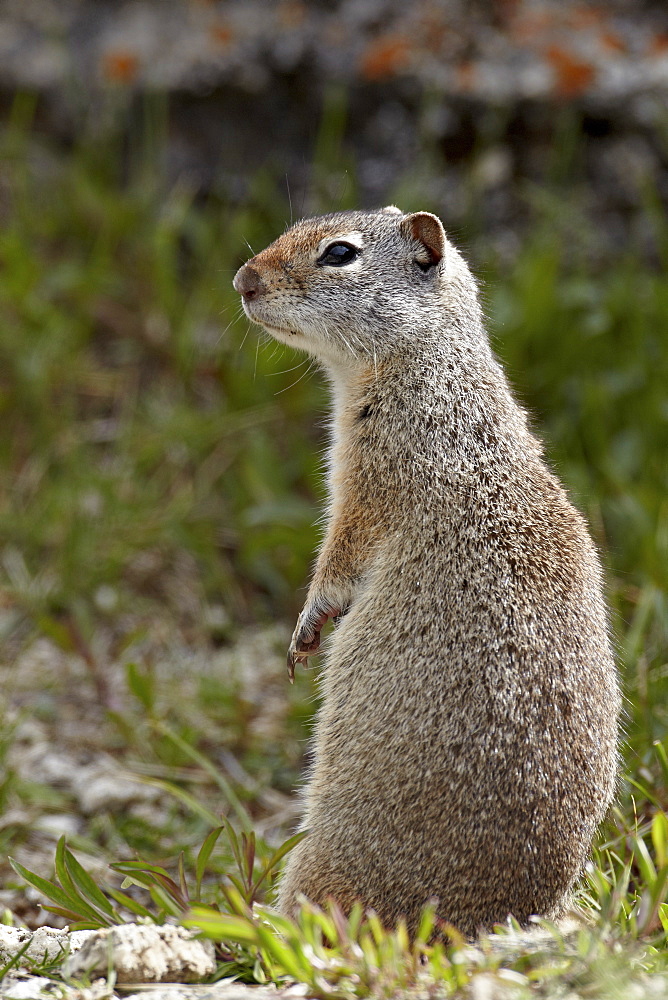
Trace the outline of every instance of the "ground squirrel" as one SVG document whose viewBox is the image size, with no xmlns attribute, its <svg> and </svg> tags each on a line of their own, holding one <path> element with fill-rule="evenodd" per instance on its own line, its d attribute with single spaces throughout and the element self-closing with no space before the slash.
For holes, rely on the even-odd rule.
<svg viewBox="0 0 668 1000">
<path fill-rule="evenodd" d="M 413 931 L 424 903 L 436 897 L 439 915 L 469 935 L 512 914 L 523 924 L 533 913 L 554 919 L 564 911 L 615 788 L 620 697 L 608 633 L 600 564 L 584 522 L 545 463 L 523 409 L 515 401 L 485 333 L 475 280 L 434 214 L 405 214 L 392 206 L 378 211 L 343 212 L 300 221 L 239 270 L 234 280 L 247 316 L 286 344 L 303 349 L 320 361 L 332 387 L 333 407 L 328 528 L 288 654 L 289 670 L 318 649 L 321 629 L 328 618 L 340 621 L 327 643 L 303 825 L 310 832 L 289 856 L 278 899 L 282 911 L 294 914 L 300 894 L 321 905 L 331 896 L 347 911 L 358 899 L 390 926 L 403 916 Z"/>
</svg>

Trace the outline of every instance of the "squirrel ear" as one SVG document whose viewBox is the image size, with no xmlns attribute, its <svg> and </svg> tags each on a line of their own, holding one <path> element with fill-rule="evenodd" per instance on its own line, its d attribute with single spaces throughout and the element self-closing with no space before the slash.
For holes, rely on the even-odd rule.
<svg viewBox="0 0 668 1000">
<path fill-rule="evenodd" d="M 394 205 L 388 205 L 379 210 L 381 214 L 394 215 L 402 215 L 404 214 L 401 209 Z"/>
<path fill-rule="evenodd" d="M 446 236 L 440 218 L 428 212 L 418 212 L 408 216 L 401 222 L 400 227 L 405 237 L 410 240 L 416 240 L 422 244 L 428 256 L 428 262 L 433 266 L 438 264 L 444 256 L 446 245 Z"/>
</svg>

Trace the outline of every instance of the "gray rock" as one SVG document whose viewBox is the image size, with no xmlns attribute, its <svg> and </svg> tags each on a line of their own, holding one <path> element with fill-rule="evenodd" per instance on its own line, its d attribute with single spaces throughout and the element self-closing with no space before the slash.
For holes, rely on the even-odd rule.
<svg viewBox="0 0 668 1000">
<path fill-rule="evenodd" d="M 52 981 L 44 977 L 30 976 L 28 977 L 11 977 L 2 981 L 0 996 L 5 1000 L 44 1000 L 48 997 L 52 999 L 59 995 L 52 990 L 53 985 Z"/>
<path fill-rule="evenodd" d="M 105 975 L 111 962 L 119 983 L 197 982 L 213 974 L 215 970 L 214 946 L 212 942 L 195 938 L 191 932 L 181 927 L 170 925 L 151 925 L 127 924 L 93 932 L 78 951 L 67 958 L 63 966 L 64 978 L 79 978 L 87 976 Z"/>
<path fill-rule="evenodd" d="M 282 990 L 271 987 L 249 986 L 233 981 L 225 980 L 206 986 L 197 986 L 171 985 L 164 988 L 151 991 L 150 1000 L 303 1000 L 308 997 L 308 988 L 299 984 Z M 139 992 L 131 994 L 125 994 L 124 1000 L 148 1000 L 146 992 Z"/>
<path fill-rule="evenodd" d="M 278 990 L 272 987 L 247 986 L 230 980 L 225 980 L 211 985 L 191 986 L 183 984 L 168 984 L 163 987 L 155 986 L 149 992 L 146 988 L 130 994 L 123 992 L 123 1000 L 302 1000 L 309 995 L 306 987 L 298 985 Z M 0 997 L 4 1000 L 78 1000 L 120 1000 L 118 992 L 110 993 L 106 981 L 102 979 L 96 980 L 88 987 L 71 986 L 44 977 L 19 974 L 6 977 L 0 988 Z"/>
<path fill-rule="evenodd" d="M 316 183 L 309 168 L 319 123 L 337 132 L 336 120 L 345 121 L 345 160 L 352 154 L 358 204 L 373 207 L 393 199 L 430 206 L 454 232 L 478 220 L 480 247 L 486 257 L 491 249 L 509 260 L 528 214 L 526 192 L 553 182 L 563 109 L 573 108 L 572 130 L 580 130 L 585 156 L 569 168 L 568 189 L 581 179 L 578 206 L 592 222 L 590 252 L 603 258 L 630 241 L 658 260 L 655 234 L 645 223 L 644 191 L 656 191 L 661 202 L 668 202 L 667 158 L 662 137 L 668 91 L 668 4 L 655 0 L 640 4 L 617 0 L 594 6 L 575 0 L 498 3 L 458 0 L 349 0 L 336 4 L 256 0 L 126 0 L 4 0 L 0 5 L 0 91 L 38 90 L 43 128 L 63 136 L 102 135 L 119 123 L 114 109 L 142 92 L 164 94 L 170 122 L 161 162 L 169 184 L 186 177 L 192 188 L 225 193 L 233 202 L 253 197 L 252 178 L 269 164 L 282 164 L 296 205 L 308 216 L 343 197 L 340 153 L 321 165 Z"/>
<path fill-rule="evenodd" d="M 95 931 L 79 931 L 71 934 L 64 930 L 44 926 L 33 932 L 25 928 L 17 928 L 0 925 L 0 965 L 4 964 L 16 955 L 29 940 L 30 944 L 24 955 L 27 962 L 53 961 L 66 954 L 77 951 Z"/>
<path fill-rule="evenodd" d="M 19 87 L 62 88 L 78 79 L 86 89 L 104 83 L 204 93 L 227 82 L 254 91 L 271 83 L 273 76 L 307 69 L 320 82 L 334 81 L 383 83 L 397 78 L 494 103 L 586 93 L 589 97 L 611 100 L 668 88 L 668 53 L 660 43 L 668 18 L 663 5 L 646 5 L 643 10 L 618 0 L 583 18 L 583 5 L 567 0 L 553 7 L 533 2 L 498 10 L 491 4 L 421 0 L 408 4 L 393 0 L 350 0 L 342 4 L 267 3 L 263 0 L 220 0 L 197 4 L 174 0 L 135 0 L 122 4 L 109 0 L 8 0 L 0 13 L 0 79 Z"/>
<path fill-rule="evenodd" d="M 113 811 L 127 808 L 130 804 L 138 802 L 155 802 L 160 793 L 156 788 L 144 783 L 125 771 L 110 757 L 100 755 L 94 762 L 87 766 L 79 768 L 72 782 L 72 788 L 78 800 L 79 806 L 83 813 L 89 815 L 105 810 Z"/>
</svg>

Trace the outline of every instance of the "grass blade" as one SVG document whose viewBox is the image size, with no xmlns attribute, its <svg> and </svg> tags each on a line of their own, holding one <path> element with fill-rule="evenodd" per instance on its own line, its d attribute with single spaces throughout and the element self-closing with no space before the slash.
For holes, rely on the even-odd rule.
<svg viewBox="0 0 668 1000">
<path fill-rule="evenodd" d="M 306 837 L 309 831 L 305 830 L 294 835 L 284 842 L 272 855 L 266 863 L 264 868 L 252 886 L 252 894 L 254 896 L 262 883 L 287 853 L 289 853 L 300 841 Z"/>
<path fill-rule="evenodd" d="M 153 921 L 155 916 L 144 906 L 132 897 L 127 894 L 109 887 L 108 892 L 115 902 L 137 916 Z"/>
<path fill-rule="evenodd" d="M 301 948 L 291 947 L 277 935 L 273 928 L 258 922 L 254 927 L 261 946 L 278 966 L 282 969 L 285 974 L 300 982 L 311 983 L 314 973 L 313 965 L 305 957 Z"/>
<path fill-rule="evenodd" d="M 73 910 L 79 900 L 72 899 L 64 889 L 52 882 L 30 871 L 12 858 L 8 858 L 9 862 L 13 869 L 26 883 L 34 888 L 51 902 L 62 908 L 71 912 L 80 912 Z"/>
<path fill-rule="evenodd" d="M 90 875 L 83 867 L 71 851 L 65 849 L 64 854 L 65 867 L 75 886 L 85 897 L 94 908 L 109 917 L 112 923 L 117 923 L 121 921 L 111 904 Z"/>
<path fill-rule="evenodd" d="M 218 840 L 225 827 L 219 826 L 210 832 L 205 839 L 198 853 L 195 872 L 196 876 L 196 886 L 195 893 L 197 902 L 200 900 L 202 880 L 206 869 L 207 864 L 212 854 Z"/>
<path fill-rule="evenodd" d="M 234 914 L 225 914 L 205 907 L 194 907 L 182 921 L 183 926 L 198 930 L 207 937 L 220 941 L 230 941 L 245 945 L 259 945 L 256 926 L 247 918 Z"/>
<path fill-rule="evenodd" d="M 222 817 L 222 821 L 227 834 L 230 845 L 237 865 L 238 870 L 242 875 L 243 871 L 243 867 L 242 852 L 236 832 L 229 821 L 226 817 Z"/>
<path fill-rule="evenodd" d="M 58 840 L 54 863 L 56 875 L 65 891 L 70 898 L 72 908 L 76 907 L 81 915 L 90 920 L 98 919 L 102 925 L 107 925 L 107 921 L 100 918 L 96 911 L 81 894 L 77 889 L 68 872 L 66 861 L 67 851 L 65 837 L 61 836 Z"/>
<path fill-rule="evenodd" d="M 252 832 L 252 818 L 230 784 L 208 758 L 203 755 L 174 732 L 164 722 L 155 722 L 155 727 L 160 733 L 169 739 L 186 755 L 203 769 L 212 779 L 222 792 L 230 806 L 237 815 L 244 831 Z"/>
<path fill-rule="evenodd" d="M 163 779 L 138 776 L 138 780 L 140 780 L 144 783 L 160 789 L 182 802 L 193 814 L 198 815 L 207 822 L 210 826 L 215 827 L 219 825 L 219 817 L 200 803 L 194 796 L 172 783 Z"/>
</svg>

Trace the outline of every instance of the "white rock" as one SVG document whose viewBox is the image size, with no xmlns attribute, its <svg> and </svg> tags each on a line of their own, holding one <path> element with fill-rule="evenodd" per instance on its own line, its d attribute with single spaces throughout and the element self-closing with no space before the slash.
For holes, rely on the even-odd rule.
<svg viewBox="0 0 668 1000">
<path fill-rule="evenodd" d="M 27 978 L 18 978 L 12 977 L 2 982 L 1 993 L 2 1000 L 44 1000 L 49 997 L 53 1000 L 54 996 L 59 996 L 52 991 L 53 981 L 43 977 L 31 976 Z"/>
<path fill-rule="evenodd" d="M 36 819 L 32 824 L 32 828 L 53 837 L 56 839 L 63 835 L 70 837 L 76 836 L 80 832 L 82 824 L 82 820 L 77 816 L 70 814 L 44 814 Z"/>
<path fill-rule="evenodd" d="M 68 936 L 66 932 L 52 928 L 41 928 L 34 933 L 25 928 L 17 928 L 0 925 L 0 964 L 4 964 L 16 955 L 26 943 L 31 942 L 25 954 L 26 960 L 38 961 L 44 959 L 53 960 L 66 952 L 68 944 Z"/>
<path fill-rule="evenodd" d="M 88 987 L 69 986 L 59 981 L 37 976 L 19 974 L 15 975 L 11 974 L 2 981 L 0 996 L 3 1000 L 118 1000 L 117 993 L 110 993 L 106 980 L 97 980 Z M 148 1000 L 145 993 L 140 1000 Z"/>
<path fill-rule="evenodd" d="M 166 985 L 162 988 L 158 987 L 151 990 L 150 995 L 145 991 L 124 995 L 124 1000 L 303 1000 L 308 994 L 308 988 L 302 985 L 290 987 L 286 989 L 277 989 L 271 985 L 266 987 L 246 985 L 232 980 L 222 980 L 214 984 L 202 986 Z"/>
<path fill-rule="evenodd" d="M 90 939 L 96 935 L 97 931 L 93 930 L 78 930 L 69 932 L 69 953 L 73 954 L 81 949 L 84 944 Z"/>
<path fill-rule="evenodd" d="M 80 978 L 84 976 L 105 975 L 111 961 L 119 983 L 164 982 L 198 982 L 215 972 L 214 946 L 212 942 L 195 938 L 191 932 L 181 927 L 170 925 L 147 925 L 127 924 L 93 932 L 80 949 L 66 960 L 63 966 L 63 973 L 66 978 Z"/>
<path fill-rule="evenodd" d="M 13 747 L 10 756 L 10 760 L 24 779 L 61 788 L 69 788 L 80 770 L 80 766 L 74 756 L 64 751 L 54 750 L 45 742 L 24 746 L 18 743 Z"/>
<path fill-rule="evenodd" d="M 4 964 L 16 955 L 28 940 L 31 943 L 24 954 L 26 959 L 31 962 L 50 961 L 57 960 L 60 955 L 76 952 L 95 931 L 86 930 L 69 933 L 65 930 L 48 927 L 42 927 L 33 932 L 25 928 L 17 928 L 0 925 L 0 965 Z"/>
<path fill-rule="evenodd" d="M 112 758 L 100 756 L 94 763 L 79 769 L 71 785 L 84 814 L 92 814 L 104 810 L 117 810 L 125 808 L 135 802 L 153 802 L 161 795 L 158 789 L 140 781 L 121 769 Z"/>
</svg>

